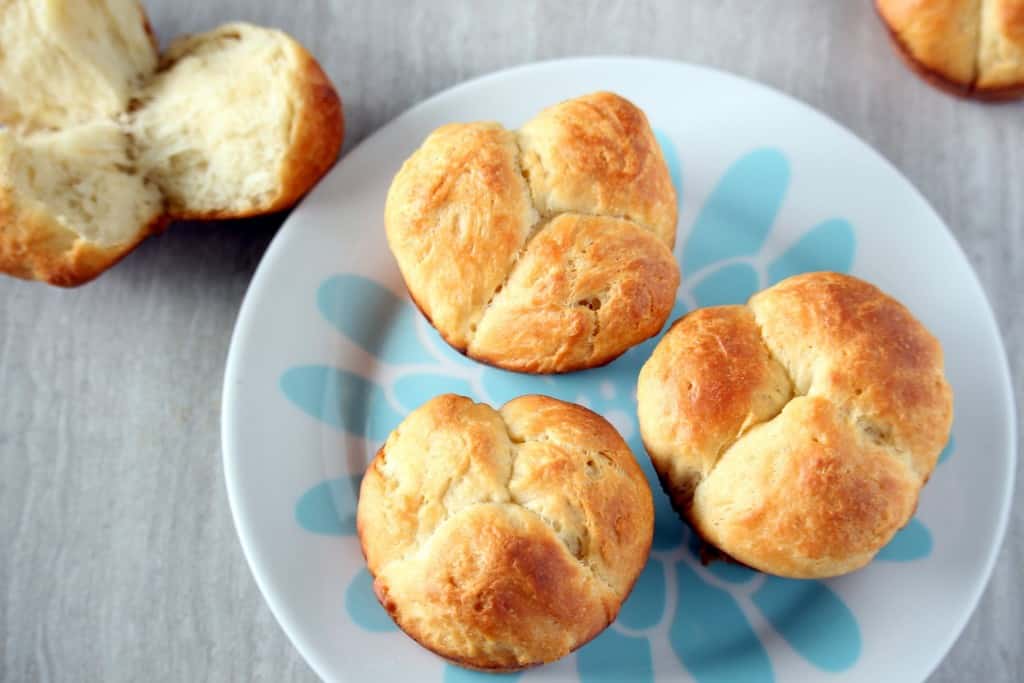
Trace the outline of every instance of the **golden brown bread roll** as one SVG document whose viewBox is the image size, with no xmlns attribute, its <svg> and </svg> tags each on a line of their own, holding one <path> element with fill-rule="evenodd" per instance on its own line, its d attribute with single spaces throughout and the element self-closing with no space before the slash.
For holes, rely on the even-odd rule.
<svg viewBox="0 0 1024 683">
<path fill-rule="evenodd" d="M 52 133 L 37 133 L 20 140 L 7 130 L 0 130 L 0 272 L 26 279 L 41 279 L 55 285 L 70 286 L 80 284 L 118 261 L 146 236 L 162 229 L 168 223 L 160 191 L 132 170 L 126 135 L 113 121 L 99 121 Z"/>
<path fill-rule="evenodd" d="M 100 274 L 173 219 L 234 218 L 281 210 L 297 201 L 332 165 L 343 141 L 344 123 L 340 99 L 318 64 L 300 44 L 281 32 L 241 23 L 225 24 L 210 32 L 178 39 L 159 57 L 143 8 L 134 0 L 51 0 L 46 2 L 0 1 L 0 207 L 0 272 L 63 286 L 79 285 Z"/>
<path fill-rule="evenodd" d="M 397 624 L 421 645 L 461 665 L 488 671 L 513 670 L 558 659 L 590 640 L 613 621 L 646 562 L 653 534 L 653 502 L 646 480 L 627 445 L 607 421 L 583 407 L 542 396 L 514 398 L 499 411 L 451 393 L 434 398 L 407 416 L 388 438 L 363 477 L 357 512 L 358 533 L 378 598 Z"/>
<path fill-rule="evenodd" d="M 754 296 L 746 306 L 725 306 L 696 310 L 674 323 L 641 371 L 638 383 L 638 413 L 643 442 L 673 504 L 702 538 L 737 560 L 762 571 L 795 578 L 822 578 L 864 567 L 912 516 L 919 494 L 950 434 L 953 396 L 944 376 L 942 350 L 936 339 L 902 305 L 873 286 L 854 277 L 832 273 L 798 274 Z"/>
<path fill-rule="evenodd" d="M 980 46 L 978 54 L 978 75 L 974 90 L 981 95 L 997 98 L 1019 97 L 1024 94 L 1024 0 L 983 0 L 980 29 Z"/>
<path fill-rule="evenodd" d="M 643 112 L 626 99 L 612 93 L 602 92 L 566 101 L 545 110 L 524 125 L 518 132 L 522 170 L 528 181 L 535 205 L 543 217 L 567 212 L 623 218 L 634 222 L 650 231 L 669 247 L 674 246 L 677 214 L 677 198 L 662 154 Z"/>
<path fill-rule="evenodd" d="M 1005 99 L 1024 95 L 1024 0 L 876 0 L 876 6 L 900 53 L 913 68 L 930 82 L 954 93 L 988 99 Z"/>
<path fill-rule="evenodd" d="M 665 162 L 643 113 L 627 100 L 610 93 L 597 93 L 552 106 L 515 132 L 494 123 L 449 124 L 433 132 L 397 173 L 388 194 L 385 212 L 388 241 L 413 299 L 449 344 L 470 356 L 507 369 L 540 373 L 570 371 L 604 364 L 660 330 L 672 308 L 680 276 L 672 251 L 676 221 L 676 197 Z"/>
</svg>

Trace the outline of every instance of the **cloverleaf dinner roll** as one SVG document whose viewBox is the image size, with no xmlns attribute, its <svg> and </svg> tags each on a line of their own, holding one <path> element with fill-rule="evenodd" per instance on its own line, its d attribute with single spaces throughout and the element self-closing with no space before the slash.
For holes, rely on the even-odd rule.
<svg viewBox="0 0 1024 683">
<path fill-rule="evenodd" d="M 673 306 L 680 273 L 672 254 L 677 216 L 676 196 L 664 159 L 643 112 L 622 97 L 604 91 L 564 102 L 542 112 L 516 132 L 495 123 L 450 124 L 435 130 L 404 164 L 389 189 L 385 212 L 387 238 L 413 300 L 450 345 L 478 360 L 511 370 L 538 373 L 568 372 L 607 363 L 632 346 L 660 332 Z"/>
<path fill-rule="evenodd" d="M 379 600 L 401 629 L 428 649 L 460 665 L 487 671 L 514 670 L 559 659 L 592 639 L 614 619 L 647 560 L 653 533 L 653 503 L 647 481 L 625 442 L 606 420 L 585 408 L 543 396 L 521 396 L 497 410 L 464 397 L 449 394 L 436 397 L 414 411 L 392 432 L 363 477 L 357 512 L 358 533 Z"/>
<path fill-rule="evenodd" d="M 1024 0 L 875 0 L 877 9 L 887 27 L 899 53 L 913 69 L 931 83 L 957 94 L 987 99 L 1008 99 L 1024 95 Z"/>
<path fill-rule="evenodd" d="M 672 504 L 704 540 L 740 562 L 768 573 L 797 578 L 822 578 L 864 567 L 907 521 L 950 433 L 953 394 L 944 376 L 941 345 L 904 306 L 865 281 L 834 273 L 811 273 L 792 277 L 754 296 L 745 306 L 722 306 L 696 310 L 673 324 L 641 370 L 638 383 L 638 412 L 643 441 Z"/>
</svg>

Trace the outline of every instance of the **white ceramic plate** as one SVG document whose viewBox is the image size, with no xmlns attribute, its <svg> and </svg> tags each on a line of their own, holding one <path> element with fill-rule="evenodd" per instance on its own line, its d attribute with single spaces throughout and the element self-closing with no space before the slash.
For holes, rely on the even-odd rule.
<svg viewBox="0 0 1024 683">
<path fill-rule="evenodd" d="M 354 149 L 291 216 L 266 253 L 242 306 L 228 357 L 223 404 L 223 444 L 228 491 L 240 539 L 259 586 L 283 628 L 317 673 L 326 680 L 460 681 L 486 677 L 448 666 L 397 631 L 374 600 L 354 530 L 355 493 L 361 471 L 387 433 L 408 411 L 435 394 L 453 390 L 497 405 L 520 393 L 547 393 L 588 404 L 616 424 L 650 473 L 638 436 L 632 397 L 636 373 L 652 346 L 646 343 L 605 368 L 553 378 L 518 376 L 479 365 L 448 349 L 410 304 L 384 238 L 382 211 L 389 180 L 429 131 L 446 122 L 494 119 L 515 128 L 549 104 L 598 89 L 616 90 L 644 108 L 655 128 L 681 192 L 677 254 L 684 271 L 676 315 L 695 306 L 737 301 L 790 273 L 826 269 L 852 272 L 900 298 L 941 340 L 956 401 L 953 441 L 924 492 L 915 519 L 867 569 L 827 582 L 786 581 L 723 565 L 701 566 L 661 491 L 653 556 L 617 622 L 594 642 L 558 663 L 510 677 L 531 680 L 843 681 L 923 680 L 942 658 L 970 615 L 988 578 L 1006 525 L 1014 468 L 1014 413 L 1005 356 L 989 305 L 961 250 L 934 211 L 894 168 L 846 130 L 804 105 L 765 87 L 720 72 L 677 63 L 617 58 L 549 62 L 501 72 L 451 89 L 411 109 Z"/>
</svg>

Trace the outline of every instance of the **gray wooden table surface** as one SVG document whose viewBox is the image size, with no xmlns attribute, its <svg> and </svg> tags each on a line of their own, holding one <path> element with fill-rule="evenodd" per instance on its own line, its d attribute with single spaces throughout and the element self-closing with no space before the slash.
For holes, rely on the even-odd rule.
<svg viewBox="0 0 1024 683">
<path fill-rule="evenodd" d="M 0 281 L 0 677 L 4 681 L 89 681 L 314 680 L 314 675 L 283 635 L 256 588 L 233 530 L 220 461 L 219 405 L 225 357 L 235 316 L 251 275 L 284 215 L 243 222 L 175 225 L 94 283 L 70 292 L 6 279 Z M 281 0 L 149 0 L 150 18 L 162 40 L 237 18 L 282 28 L 296 36 L 319 58 L 343 95 L 348 126 L 347 150 L 407 107 L 464 79 L 525 62 L 569 55 L 642 53 L 711 65 L 765 82 L 826 112 L 875 147 L 914 182 L 950 225 L 982 280 L 1005 337 L 1018 398 L 1024 378 L 1024 103 L 990 106 L 950 98 L 921 83 L 896 60 L 868 0 L 751 2 L 421 2 Z M 935 675 L 933 681 L 1024 681 L 1024 508 L 1018 503 L 991 583 L 970 623 Z"/>
</svg>

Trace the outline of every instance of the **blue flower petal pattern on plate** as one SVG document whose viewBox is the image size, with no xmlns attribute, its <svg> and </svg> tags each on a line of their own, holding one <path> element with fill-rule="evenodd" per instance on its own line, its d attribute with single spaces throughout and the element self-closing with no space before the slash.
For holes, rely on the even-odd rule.
<svg viewBox="0 0 1024 683">
<path fill-rule="evenodd" d="M 485 673 L 461 668 L 450 664 L 446 664 L 444 670 L 443 679 L 443 683 L 510 683 L 517 680 L 521 677 L 522 672 L 500 673 Z"/>
<path fill-rule="evenodd" d="M 855 238 L 852 226 L 844 219 L 830 219 L 814 227 L 767 267 L 768 284 L 774 284 L 785 278 L 801 273 L 821 271 L 848 272 L 853 262 L 855 247 Z"/>
<path fill-rule="evenodd" d="M 533 376 L 507 372 L 473 362 L 449 347 L 408 301 L 367 277 L 339 274 L 326 280 L 317 291 L 317 305 L 326 321 L 391 374 L 387 389 L 355 373 L 326 366 L 299 366 L 285 370 L 279 388 L 293 405 L 330 426 L 372 442 L 383 440 L 404 414 L 435 394 L 452 391 L 500 405 L 522 394 L 540 393 L 582 403 L 613 421 L 633 450 L 654 491 L 656 517 L 652 556 L 615 623 L 576 654 L 576 672 L 584 683 L 606 680 L 654 681 L 651 640 L 668 617 L 668 643 L 697 683 L 773 681 L 774 675 L 769 653 L 745 614 L 757 612 L 799 656 L 822 671 L 843 671 L 854 665 L 863 644 L 854 614 L 826 584 L 815 581 L 793 581 L 765 576 L 741 566 L 718 561 L 701 568 L 697 559 L 698 539 L 686 529 L 664 495 L 642 445 L 636 420 L 635 379 L 658 339 L 645 342 L 603 368 L 553 377 Z M 841 217 L 821 221 L 766 264 L 763 250 L 790 185 L 790 163 L 780 150 L 762 147 L 736 159 L 710 194 L 680 250 L 684 277 L 679 300 L 669 320 L 681 318 L 689 305 L 740 304 L 761 287 L 798 272 L 825 270 L 848 272 L 854 261 L 856 241 L 853 227 Z M 320 483 L 304 493 L 295 506 L 296 521 L 311 533 L 353 537 L 358 474 Z M 363 569 L 346 589 L 345 605 L 353 621 L 368 631 L 393 631 L 396 627 L 374 598 L 369 573 Z M 878 555 L 879 560 L 906 562 L 929 555 L 932 535 L 916 518 Z M 446 664 L 442 676 L 449 683 L 519 679 L 521 672 L 497 677 Z M 669 135 L 655 131 L 680 200 L 683 196 L 680 160 Z M 690 552 L 680 560 L 675 550 L 689 537 Z M 373 366 L 354 366 L 369 377 L 378 376 Z M 953 439 L 938 460 L 943 462 L 953 450 Z M 675 600 L 669 596 L 674 576 Z"/>
<path fill-rule="evenodd" d="M 727 583 L 740 584 L 748 582 L 755 578 L 760 573 L 745 566 L 725 561 L 714 561 L 705 568 L 717 578 Z"/>
<path fill-rule="evenodd" d="M 684 526 L 679 516 L 672 507 L 669 498 L 663 491 L 649 458 L 645 454 L 641 439 L 637 429 L 637 434 L 629 441 L 629 445 L 646 475 L 654 497 L 655 525 L 652 547 L 653 550 L 667 551 L 679 546 L 682 542 L 685 532 Z"/>
<path fill-rule="evenodd" d="M 677 195 L 677 204 L 681 206 L 683 201 L 683 191 L 681 163 L 677 154 L 675 146 L 672 142 L 667 132 L 655 128 L 654 133 L 655 137 L 662 151 L 664 159 L 668 168 L 673 185 Z"/>
<path fill-rule="evenodd" d="M 639 371 L 650 356 L 660 340 L 661 333 L 628 350 L 607 368 L 612 371 L 605 379 L 613 381 L 616 391 L 623 390 L 624 398 L 628 398 L 635 408 L 635 387 L 630 384 L 623 384 L 629 380 L 634 384 Z M 673 322 L 684 316 L 688 310 L 684 304 L 677 302 L 669 316 L 662 332 L 667 331 Z"/>
<path fill-rule="evenodd" d="M 407 363 L 434 362 L 433 357 L 418 342 L 416 333 L 417 313 L 414 306 L 400 299 L 391 291 L 368 278 L 356 275 L 339 275 L 326 280 L 319 288 L 317 294 L 317 305 L 324 318 L 346 337 L 365 351 L 386 362 L 394 364 Z M 391 321 L 386 329 L 377 324 L 383 316 Z"/>
<path fill-rule="evenodd" d="M 478 399 L 468 382 L 461 379 L 441 375 L 422 373 L 403 375 L 393 383 L 393 388 L 398 401 L 406 411 L 411 411 L 437 395 L 445 393 L 456 393 Z"/>
<path fill-rule="evenodd" d="M 296 520 L 302 528 L 312 533 L 324 535 L 349 536 L 356 534 L 356 503 L 362 474 L 324 481 L 310 489 L 301 497 L 295 507 Z"/>
<path fill-rule="evenodd" d="M 955 448 L 955 440 L 953 435 L 951 434 L 948 442 L 938 457 L 937 464 L 942 464 L 952 455 Z"/>
<path fill-rule="evenodd" d="M 766 575 L 764 582 L 752 595 L 752 600 L 773 627 L 793 649 L 818 668 L 830 672 L 842 671 L 853 665 L 859 657 L 861 646 L 860 630 L 853 614 L 831 589 L 822 582 L 788 579 Z"/>
<path fill-rule="evenodd" d="M 704 582 L 685 561 L 675 564 L 678 604 L 669 632 L 671 647 L 698 683 L 771 683 L 774 679 L 773 670 L 766 651 L 736 601 L 729 592 Z"/>
<path fill-rule="evenodd" d="M 280 379 L 280 387 L 285 396 L 305 412 L 325 423 L 356 436 L 362 436 L 378 441 L 385 439 L 387 435 L 401 421 L 402 416 L 392 408 L 382 388 L 366 379 L 348 371 L 324 366 L 295 366 L 286 371 Z"/>
<path fill-rule="evenodd" d="M 897 532 L 893 538 L 877 555 L 875 559 L 893 562 L 906 562 L 921 559 L 928 556 L 931 552 L 933 545 L 932 536 L 927 527 L 916 518 L 912 518 L 904 528 Z"/>
<path fill-rule="evenodd" d="M 908 562 L 930 556 L 933 546 L 933 541 L 931 533 L 928 529 L 918 518 L 913 517 L 904 528 L 897 532 L 892 540 L 876 555 L 876 560 L 896 562 Z M 937 465 L 944 464 L 953 453 L 955 449 L 955 437 L 951 434 L 946 445 L 940 453 L 937 460 Z"/>
<path fill-rule="evenodd" d="M 664 612 L 666 596 L 665 595 L 666 583 L 664 566 L 660 560 L 652 557 L 638 578 L 629 597 L 622 607 L 618 616 L 618 622 L 631 629 L 638 630 L 652 627 L 661 621 Z"/>
<path fill-rule="evenodd" d="M 749 265 L 744 263 L 735 263 L 721 268 L 713 272 L 692 288 L 693 294 L 699 306 L 705 307 L 745 303 L 748 299 L 760 289 L 758 273 Z"/>
<path fill-rule="evenodd" d="M 364 629 L 373 632 L 387 632 L 396 631 L 398 627 L 376 599 L 372 586 L 373 580 L 368 570 L 362 568 L 346 589 L 345 598 L 345 608 L 352 620 Z"/>
<path fill-rule="evenodd" d="M 478 363 L 470 359 L 463 353 L 452 347 L 428 321 L 410 304 L 419 325 L 421 334 L 425 337 L 426 344 L 424 349 L 432 355 L 432 362 L 440 362 L 452 366 L 460 366 L 466 368 L 475 367 Z"/>
<path fill-rule="evenodd" d="M 707 266 L 741 256 L 754 256 L 759 252 L 772 227 L 789 183 L 790 165 L 785 156 L 777 149 L 766 148 L 753 151 L 738 160 L 728 169 L 703 206 L 685 245 L 681 266 L 684 276 L 688 277 Z"/>
<path fill-rule="evenodd" d="M 578 651 L 576 663 L 581 683 L 616 683 L 627 681 L 634 683 L 653 683 L 654 679 L 650 642 L 646 638 L 625 635 L 610 627 Z"/>
<path fill-rule="evenodd" d="M 525 393 L 550 393 L 552 386 L 545 382 L 546 377 L 528 376 L 494 368 L 488 368 L 483 372 L 482 381 L 483 387 L 488 397 L 497 407 Z"/>
<path fill-rule="evenodd" d="M 715 558 L 703 567 L 706 571 L 716 578 L 726 583 L 739 584 L 746 583 L 760 574 L 756 571 L 740 564 L 725 560 Z M 703 564 L 701 548 L 705 544 L 695 532 L 689 531 L 687 538 L 687 546 L 692 557 Z"/>
</svg>

